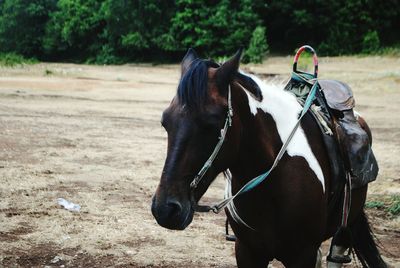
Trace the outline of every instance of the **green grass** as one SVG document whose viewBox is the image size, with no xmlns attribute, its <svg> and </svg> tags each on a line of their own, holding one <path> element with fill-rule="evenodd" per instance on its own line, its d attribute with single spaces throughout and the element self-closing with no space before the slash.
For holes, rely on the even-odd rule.
<svg viewBox="0 0 400 268">
<path fill-rule="evenodd" d="M 22 56 L 15 53 L 0 53 L 0 66 L 13 67 L 19 65 L 34 64 L 39 62 L 36 59 L 32 58 L 26 58 Z"/>
<path fill-rule="evenodd" d="M 400 215 L 400 195 L 396 195 L 392 197 L 392 201 L 387 210 L 391 215 L 396 216 Z"/>
<path fill-rule="evenodd" d="M 49 76 L 49 75 L 53 75 L 55 73 L 51 70 L 46 68 L 44 72 L 44 75 Z"/>
<path fill-rule="evenodd" d="M 376 50 L 377 51 L 372 51 L 367 53 L 363 53 L 363 52 L 356 54 L 357 55 L 362 57 L 375 56 L 381 56 L 396 57 L 400 57 L 400 45 L 396 45 L 394 46 L 386 47 L 382 47 Z"/>
<path fill-rule="evenodd" d="M 373 197 L 365 203 L 365 208 L 370 209 L 374 209 L 386 212 L 387 213 L 391 216 L 395 217 L 400 215 L 400 195 L 390 195 L 388 196 L 375 196 Z"/>
<path fill-rule="evenodd" d="M 388 47 L 382 48 L 378 51 L 378 54 L 388 56 L 392 56 L 399 57 L 400 55 L 400 45 L 392 47 Z"/>
<path fill-rule="evenodd" d="M 385 203 L 381 201 L 368 201 L 365 203 L 365 207 L 371 209 L 383 209 L 385 207 Z"/>
</svg>

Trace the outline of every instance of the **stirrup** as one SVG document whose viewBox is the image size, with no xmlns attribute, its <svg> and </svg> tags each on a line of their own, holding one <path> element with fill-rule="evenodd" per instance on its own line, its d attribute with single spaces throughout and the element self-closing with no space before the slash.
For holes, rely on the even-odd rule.
<svg viewBox="0 0 400 268">
<path fill-rule="evenodd" d="M 225 228 L 225 237 L 227 241 L 230 241 L 235 242 L 236 240 L 236 236 L 234 234 L 230 235 L 229 232 L 229 225 L 228 218 L 226 219 Z"/>
<path fill-rule="evenodd" d="M 345 227 L 341 226 L 337 231 L 332 239 L 328 256 L 327 257 L 327 261 L 335 263 L 350 263 L 352 260 L 351 256 L 352 246 L 351 247 L 352 241 L 352 236 L 350 230 L 347 228 L 349 227 Z M 335 253 L 334 255 L 333 250 L 336 245 L 338 248 L 338 244 L 341 244 L 346 250 L 342 253 Z"/>
<path fill-rule="evenodd" d="M 343 255 L 331 255 L 331 253 L 327 256 L 327 260 L 328 262 L 344 264 L 345 263 L 350 263 L 352 260 L 350 254 L 350 253 Z"/>
</svg>

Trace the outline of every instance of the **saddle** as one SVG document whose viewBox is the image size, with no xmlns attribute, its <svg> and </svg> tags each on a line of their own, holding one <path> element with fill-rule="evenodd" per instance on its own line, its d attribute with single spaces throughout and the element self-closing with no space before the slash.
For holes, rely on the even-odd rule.
<svg viewBox="0 0 400 268">
<path fill-rule="evenodd" d="M 372 142 L 368 127 L 363 119 L 359 114 L 354 112 L 355 101 L 351 88 L 346 84 L 342 82 L 333 80 L 318 80 L 320 85 L 328 107 L 332 110 L 332 124 L 336 129 L 336 133 L 339 145 L 343 155 L 345 167 L 350 173 L 352 177 L 352 189 L 359 188 L 376 179 L 379 170 L 377 162 L 371 147 Z"/>
<path fill-rule="evenodd" d="M 309 73 L 293 72 L 292 76 L 285 88 L 296 96 L 299 102 L 303 104 L 313 84 L 318 83 L 319 89 L 317 91 L 315 100 L 311 110 L 313 115 L 324 134 L 323 137 L 326 147 L 329 152 L 330 162 L 332 168 L 333 182 L 331 186 L 333 192 L 340 189 L 345 180 L 347 171 L 351 176 L 351 188 L 354 189 L 361 187 L 376 179 L 379 170 L 375 157 L 371 148 L 371 138 L 367 132 L 369 129 L 362 117 L 354 112 L 355 101 L 351 88 L 346 84 L 342 82 L 334 80 L 315 80 Z"/>
</svg>

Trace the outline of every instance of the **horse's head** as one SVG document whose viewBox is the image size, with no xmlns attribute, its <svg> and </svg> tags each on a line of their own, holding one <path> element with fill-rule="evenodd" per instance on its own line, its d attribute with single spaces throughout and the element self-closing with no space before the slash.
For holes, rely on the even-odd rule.
<svg viewBox="0 0 400 268">
<path fill-rule="evenodd" d="M 210 168 L 194 191 L 190 189 L 190 184 L 194 178 L 213 151 L 217 143 L 226 119 L 228 108 L 228 89 L 233 80 L 241 76 L 238 70 L 241 53 L 241 49 L 230 59 L 220 66 L 213 61 L 199 59 L 193 50 L 189 49 L 181 64 L 181 77 L 177 92 L 170 105 L 163 113 L 161 122 L 168 134 L 168 149 L 167 156 L 159 184 L 152 201 L 152 212 L 157 221 L 161 226 L 171 229 L 185 229 L 193 219 L 194 207 L 217 175 L 227 168 L 237 154 L 239 146 L 239 131 L 234 131 L 234 127 L 230 128 L 221 150 Z M 234 117 L 234 124 L 236 129 L 240 127 L 240 122 Z M 242 79 L 244 84 L 246 79 Z"/>
</svg>

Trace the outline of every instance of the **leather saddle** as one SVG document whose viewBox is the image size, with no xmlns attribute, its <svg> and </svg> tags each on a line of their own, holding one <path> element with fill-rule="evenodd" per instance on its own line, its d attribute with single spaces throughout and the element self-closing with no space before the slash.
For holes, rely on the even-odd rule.
<svg viewBox="0 0 400 268">
<path fill-rule="evenodd" d="M 339 149 L 342 153 L 345 167 L 350 173 L 352 177 L 352 188 L 359 188 L 376 179 L 379 168 L 371 147 L 372 141 L 371 134 L 367 124 L 361 116 L 354 112 L 355 101 L 351 88 L 346 84 L 342 82 L 334 80 L 318 80 L 327 104 L 332 111 L 333 118 L 331 123 L 335 129 L 336 137 L 338 141 Z"/>
<path fill-rule="evenodd" d="M 333 191 L 337 191 L 345 180 L 346 173 L 349 172 L 352 179 L 352 188 L 359 188 L 376 179 L 379 169 L 371 147 L 372 140 L 369 128 L 362 117 L 354 112 L 355 101 L 351 88 L 346 84 L 339 81 L 318 79 L 320 90 L 317 91 L 316 98 L 314 103 L 317 109 L 311 109 L 312 114 L 325 134 L 323 138 L 329 154 L 333 177 L 335 178 L 332 187 Z M 302 104 L 312 85 L 303 80 L 299 80 L 295 73 L 284 89 L 294 93 Z M 329 127 L 329 131 L 325 130 Z"/>
<path fill-rule="evenodd" d="M 324 80 L 320 79 L 322 80 L 318 80 L 319 83 L 323 92 L 328 105 L 332 109 L 340 111 L 349 110 L 354 108 L 355 104 L 353 93 L 350 87 L 346 84 L 342 82 L 335 80 Z"/>
</svg>

